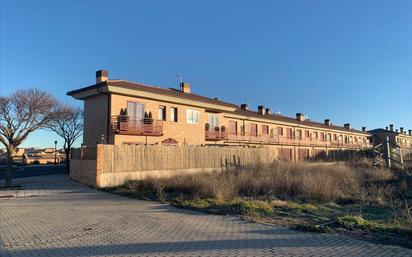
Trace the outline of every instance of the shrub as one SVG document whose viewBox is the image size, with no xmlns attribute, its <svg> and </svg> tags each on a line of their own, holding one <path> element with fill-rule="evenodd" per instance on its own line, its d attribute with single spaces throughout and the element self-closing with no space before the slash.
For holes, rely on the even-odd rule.
<svg viewBox="0 0 412 257">
<path fill-rule="evenodd" d="M 298 224 L 295 228 L 296 230 L 304 232 L 308 232 L 323 233 L 331 233 L 332 231 L 330 227 L 323 225 Z"/>
<path fill-rule="evenodd" d="M 245 215 L 253 216 L 268 215 L 274 212 L 271 206 L 265 202 L 261 201 L 252 201 L 238 200 L 234 200 L 236 201 L 229 202 L 228 205 L 232 207 L 238 213 Z"/>
<path fill-rule="evenodd" d="M 339 227 L 348 229 L 352 230 L 356 228 L 359 229 L 368 230 L 373 231 L 377 229 L 377 227 L 375 224 L 364 219 L 360 216 L 344 215 L 346 216 L 339 217 L 337 218 L 336 225 Z"/>
<path fill-rule="evenodd" d="M 207 209 L 216 211 L 220 213 L 224 213 L 228 214 L 232 213 L 245 215 L 250 216 L 258 216 L 269 215 L 273 213 L 272 207 L 267 203 L 263 201 L 254 201 L 238 199 L 229 201 L 224 201 L 213 199 L 198 199 L 194 200 L 184 200 L 180 202 L 180 206 L 196 209 Z"/>
</svg>

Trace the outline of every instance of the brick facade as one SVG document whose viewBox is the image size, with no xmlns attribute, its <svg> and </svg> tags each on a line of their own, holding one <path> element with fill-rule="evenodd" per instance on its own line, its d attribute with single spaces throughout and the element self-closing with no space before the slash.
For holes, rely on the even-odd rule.
<svg viewBox="0 0 412 257">
<path fill-rule="evenodd" d="M 127 144 L 142 144 L 159 145 L 172 143 L 178 145 L 246 145 L 250 147 L 270 147 L 276 154 L 277 158 L 288 160 L 302 160 L 330 150 L 361 149 L 370 148 L 369 138 L 370 134 L 364 131 L 353 130 L 348 123 L 343 127 L 332 125 L 329 119 L 322 123 L 307 120 L 301 112 L 294 118 L 271 114 L 269 110 L 260 105 L 257 111 L 248 110 L 246 105 L 240 106 L 201 96 L 191 93 L 188 83 L 185 91 L 148 86 L 143 84 L 118 80 L 107 80 L 107 78 L 97 78 L 97 84 L 67 93 L 77 99 L 84 100 L 85 122 L 83 144 L 88 145 L 99 143 L 106 143 L 118 145 Z M 127 110 L 133 107 L 138 110 Z"/>
</svg>

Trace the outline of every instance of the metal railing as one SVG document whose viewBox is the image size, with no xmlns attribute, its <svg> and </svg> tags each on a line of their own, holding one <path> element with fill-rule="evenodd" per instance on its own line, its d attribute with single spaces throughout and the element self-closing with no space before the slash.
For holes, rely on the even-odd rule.
<svg viewBox="0 0 412 257">
<path fill-rule="evenodd" d="M 129 116 L 123 115 L 111 116 L 111 126 L 112 130 L 117 134 L 130 135 L 155 136 L 163 136 L 163 122 L 160 120 L 156 120 L 149 118 L 145 118 L 141 120 L 135 119 Z"/>
<path fill-rule="evenodd" d="M 346 143 L 341 141 L 327 140 L 328 139 L 322 140 L 314 138 L 298 138 L 300 137 L 291 138 L 286 136 L 282 136 L 267 134 L 255 135 L 248 133 L 231 133 L 225 132 L 223 137 L 215 137 L 219 140 L 224 140 L 236 142 L 254 143 L 269 144 L 292 145 L 299 146 L 321 146 L 339 148 L 359 149 L 370 148 L 373 146 L 369 143 L 355 142 L 351 142 Z M 222 133 L 224 132 L 212 131 L 210 132 L 217 133 Z"/>
<path fill-rule="evenodd" d="M 214 141 L 227 140 L 228 138 L 228 134 L 227 132 L 208 130 L 206 130 L 205 133 L 205 139 L 208 141 Z"/>
</svg>

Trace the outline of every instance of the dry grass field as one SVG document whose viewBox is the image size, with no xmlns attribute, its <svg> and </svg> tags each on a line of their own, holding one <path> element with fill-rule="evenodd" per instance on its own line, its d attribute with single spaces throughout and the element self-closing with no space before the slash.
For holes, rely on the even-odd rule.
<svg viewBox="0 0 412 257">
<path fill-rule="evenodd" d="M 175 176 L 168 178 L 152 178 L 142 181 L 130 181 L 119 187 L 104 189 L 111 192 L 138 198 L 156 200 L 170 203 L 178 207 L 198 210 L 216 214 L 240 215 L 247 220 L 290 226 L 302 231 L 338 233 L 342 233 L 372 241 L 400 245 L 412 248 L 412 178 L 404 171 L 384 169 L 372 169 L 370 160 L 364 159 L 352 162 L 338 163 L 297 163 L 275 162 L 269 165 L 259 165 L 227 170 L 222 172 Z"/>
</svg>

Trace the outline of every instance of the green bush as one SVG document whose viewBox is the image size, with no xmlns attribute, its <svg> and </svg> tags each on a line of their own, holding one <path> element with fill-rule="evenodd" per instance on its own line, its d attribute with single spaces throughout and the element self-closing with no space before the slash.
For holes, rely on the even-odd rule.
<svg viewBox="0 0 412 257">
<path fill-rule="evenodd" d="M 180 204 L 182 207 L 186 207 L 196 209 L 208 209 L 212 207 L 212 201 L 208 199 L 196 199 L 194 200 L 185 200 L 180 202 Z"/>
<path fill-rule="evenodd" d="M 258 201 L 238 200 L 226 201 L 211 199 L 196 199 L 194 200 L 184 200 L 180 202 L 180 206 L 184 207 L 196 209 L 210 210 L 211 211 L 213 210 L 219 213 L 228 213 L 240 214 L 250 216 L 260 216 L 272 214 L 273 210 L 271 206 L 267 203 L 262 201 Z"/>
<path fill-rule="evenodd" d="M 353 229 L 357 229 L 368 230 L 373 231 L 377 229 L 377 226 L 373 223 L 366 220 L 360 216 L 344 215 L 346 216 L 339 217 L 337 218 L 336 225 L 339 227 L 348 229 L 352 230 Z"/>
<path fill-rule="evenodd" d="M 332 231 L 330 227 L 323 225 L 312 225 L 302 224 L 298 224 L 295 228 L 296 230 L 304 232 L 308 232 L 325 233 L 331 233 Z"/>
<path fill-rule="evenodd" d="M 254 216 L 268 215 L 274 212 L 273 211 L 272 207 L 267 203 L 262 201 L 257 201 L 237 200 L 233 200 L 235 201 L 230 201 L 229 204 L 232 208 L 237 209 L 240 214 Z"/>
</svg>

